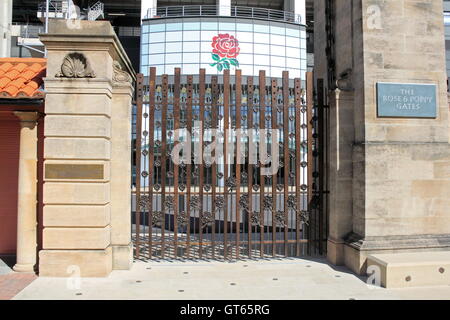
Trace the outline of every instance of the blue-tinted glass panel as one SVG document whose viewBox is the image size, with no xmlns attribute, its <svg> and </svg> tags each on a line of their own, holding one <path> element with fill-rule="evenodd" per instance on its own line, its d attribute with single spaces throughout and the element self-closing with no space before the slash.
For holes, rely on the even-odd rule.
<svg viewBox="0 0 450 320">
<path fill-rule="evenodd" d="M 142 28 L 142 33 L 148 33 L 149 31 L 149 25 L 143 25 Z"/>
<path fill-rule="evenodd" d="M 184 53 L 183 56 L 183 63 L 196 63 L 200 62 L 200 55 L 197 51 L 197 53 Z"/>
<path fill-rule="evenodd" d="M 298 48 L 294 48 L 286 47 L 286 55 L 289 57 L 300 58 L 300 49 Z"/>
<path fill-rule="evenodd" d="M 237 60 L 238 60 L 240 64 L 253 64 L 253 54 L 244 54 L 241 52 L 242 53 L 237 56 Z"/>
<path fill-rule="evenodd" d="M 148 53 L 150 54 L 163 53 L 165 50 L 165 44 L 163 43 L 157 43 L 149 45 L 149 48 Z"/>
<path fill-rule="evenodd" d="M 257 43 L 265 43 L 269 44 L 270 42 L 270 36 L 269 34 L 255 33 L 254 36 L 254 42 Z"/>
<path fill-rule="evenodd" d="M 166 25 L 166 31 L 181 31 L 183 27 L 182 23 L 170 23 Z"/>
<path fill-rule="evenodd" d="M 211 53 L 207 52 L 202 52 L 200 56 L 201 62 L 204 63 L 211 63 L 213 62 L 212 55 Z"/>
<path fill-rule="evenodd" d="M 168 64 L 178 64 L 182 62 L 182 54 L 180 53 L 170 53 L 166 54 L 166 59 L 165 63 Z"/>
<path fill-rule="evenodd" d="M 307 68 L 307 60 L 303 59 L 301 61 L 301 69 L 306 70 Z"/>
<path fill-rule="evenodd" d="M 211 41 L 203 41 L 205 42 L 201 42 L 200 50 L 203 52 L 208 52 L 212 51 Z"/>
<path fill-rule="evenodd" d="M 257 64 L 269 66 L 270 64 L 270 56 L 268 55 L 263 55 L 255 54 L 254 56 L 254 60 Z"/>
<path fill-rule="evenodd" d="M 253 30 L 253 26 L 254 25 L 250 24 L 237 23 L 236 26 L 236 30 L 239 31 L 247 31 L 252 32 Z"/>
<path fill-rule="evenodd" d="M 249 65 L 246 65 L 240 64 L 240 69 L 242 70 L 242 74 L 245 75 L 253 75 L 253 64 Z"/>
<path fill-rule="evenodd" d="M 216 22 L 202 22 L 201 25 L 202 30 L 218 30 L 218 23 Z"/>
<path fill-rule="evenodd" d="M 282 71 L 283 72 L 285 68 L 271 67 L 271 77 L 280 77 L 281 79 L 282 75 Z"/>
<path fill-rule="evenodd" d="M 204 41 L 212 41 L 213 37 L 217 36 L 218 32 L 219 31 L 216 30 L 212 31 L 202 31 L 201 34 L 201 40 Z"/>
<path fill-rule="evenodd" d="M 166 32 L 166 40 L 167 42 L 178 41 L 182 41 L 182 32 L 180 31 L 172 31 L 170 32 Z"/>
<path fill-rule="evenodd" d="M 175 72 L 174 68 L 178 68 L 182 69 L 182 65 L 183 64 L 167 64 L 165 68 L 165 73 L 171 75 L 169 74 L 174 74 Z M 182 70 L 180 71 L 183 72 Z"/>
<path fill-rule="evenodd" d="M 200 47 L 200 42 L 184 42 L 183 45 L 183 52 L 198 52 Z"/>
<path fill-rule="evenodd" d="M 182 73 L 185 74 L 198 74 L 199 72 L 200 65 L 198 64 L 183 64 L 182 69 Z"/>
<path fill-rule="evenodd" d="M 241 54 L 244 53 L 252 54 L 253 52 L 253 43 L 249 43 L 239 42 L 240 52 Z"/>
<path fill-rule="evenodd" d="M 301 39 L 300 42 L 300 47 L 302 48 L 306 48 L 306 39 Z"/>
<path fill-rule="evenodd" d="M 183 41 L 199 41 L 200 39 L 200 32 L 198 31 L 183 31 Z"/>
<path fill-rule="evenodd" d="M 285 56 L 286 52 L 286 47 L 282 46 L 271 45 L 270 48 L 271 51 L 270 52 L 271 55 L 284 56 Z"/>
<path fill-rule="evenodd" d="M 288 36 L 297 37 L 298 39 L 299 35 L 299 31 L 298 29 L 286 28 L 286 35 Z"/>
<path fill-rule="evenodd" d="M 234 31 L 236 28 L 236 24 L 234 23 L 230 23 L 220 22 L 219 25 L 219 30 L 222 31 Z"/>
<path fill-rule="evenodd" d="M 237 32 L 236 37 L 239 42 L 253 42 L 253 33 L 251 32 Z"/>
<path fill-rule="evenodd" d="M 286 58 L 284 57 L 280 57 L 272 56 L 271 59 L 271 65 L 277 67 L 285 67 Z"/>
<path fill-rule="evenodd" d="M 300 63 L 300 59 L 292 58 L 286 58 L 286 62 L 287 66 L 291 67 L 292 68 L 300 68 L 301 64 Z"/>
<path fill-rule="evenodd" d="M 274 26 L 270 26 L 270 30 L 271 34 L 285 35 L 285 28 L 281 27 Z"/>
<path fill-rule="evenodd" d="M 276 45 L 280 45 L 285 46 L 286 42 L 285 36 L 277 35 L 271 35 L 270 38 L 270 43 Z"/>
<path fill-rule="evenodd" d="M 286 46 L 292 47 L 296 47 L 296 48 L 300 47 L 300 38 L 296 37 L 298 38 L 290 37 L 286 37 Z"/>
<path fill-rule="evenodd" d="M 154 65 L 161 64 L 165 63 L 164 58 L 164 54 L 154 54 L 149 56 L 148 64 L 150 65 Z"/>
<path fill-rule="evenodd" d="M 254 52 L 257 53 L 265 53 L 269 54 L 270 47 L 269 45 L 259 44 L 254 44 Z"/>
<path fill-rule="evenodd" d="M 167 43 L 166 44 L 166 52 L 182 52 L 182 42 L 169 42 Z"/>
<path fill-rule="evenodd" d="M 140 60 L 141 58 L 140 62 L 141 60 L 141 65 L 148 65 L 148 55 L 142 54 Z"/>
<path fill-rule="evenodd" d="M 149 36 L 149 41 L 150 43 L 163 42 L 165 41 L 165 33 L 163 32 L 158 32 L 156 33 L 150 33 Z"/>
<path fill-rule="evenodd" d="M 186 22 L 185 21 L 183 30 L 200 30 L 200 22 Z"/>
<path fill-rule="evenodd" d="M 270 32 L 269 27 L 270 26 L 265 25 L 255 24 L 254 27 L 254 32 L 268 33 Z"/>
<path fill-rule="evenodd" d="M 142 49 L 141 53 L 143 54 L 147 54 L 149 49 L 149 45 L 148 44 L 144 44 L 143 46 L 142 44 Z"/>
<path fill-rule="evenodd" d="M 161 24 L 154 24 L 150 25 L 150 30 L 148 31 L 153 32 L 161 32 L 165 31 L 165 26 L 167 26 L 163 23 Z"/>
</svg>

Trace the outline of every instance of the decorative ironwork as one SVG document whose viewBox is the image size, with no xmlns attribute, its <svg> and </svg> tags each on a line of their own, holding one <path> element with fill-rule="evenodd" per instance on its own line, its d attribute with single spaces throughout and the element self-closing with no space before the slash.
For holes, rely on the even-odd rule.
<svg viewBox="0 0 450 320">
<path fill-rule="evenodd" d="M 245 212 L 248 212 L 249 210 L 249 195 L 247 194 L 242 194 L 239 201 L 240 208 Z"/>
<path fill-rule="evenodd" d="M 150 197 L 145 195 L 144 195 L 142 196 L 141 196 L 139 201 L 139 205 L 142 211 L 143 210 L 149 210 L 151 202 L 150 201 Z"/>
<path fill-rule="evenodd" d="M 277 226 L 284 227 L 286 226 L 285 215 L 284 211 L 277 211 L 275 214 L 275 221 Z"/>
<path fill-rule="evenodd" d="M 174 197 L 172 196 L 166 196 L 164 203 L 165 205 L 166 210 L 168 210 L 168 211 L 173 209 L 174 205 Z"/>
<path fill-rule="evenodd" d="M 191 209 L 195 210 L 199 210 L 201 206 L 200 196 L 199 198 L 199 196 L 192 196 L 190 200 L 190 205 Z"/>
<path fill-rule="evenodd" d="M 273 208 L 273 204 L 272 199 L 273 199 L 271 195 L 265 195 L 263 199 L 263 206 L 264 210 L 266 210 L 271 211 Z"/>
<path fill-rule="evenodd" d="M 260 217 L 260 212 L 254 211 L 251 214 L 250 221 L 251 219 L 251 224 L 253 225 L 260 226 L 262 225 Z"/>
<path fill-rule="evenodd" d="M 202 216 L 200 220 L 201 220 L 201 224 L 202 228 L 204 228 L 214 223 L 215 219 L 214 215 L 210 212 L 203 212 Z"/>
<path fill-rule="evenodd" d="M 293 210 L 297 210 L 297 201 L 296 197 L 291 195 L 292 196 L 289 196 L 287 201 L 288 207 L 288 208 Z"/>
<path fill-rule="evenodd" d="M 222 196 L 216 196 L 215 201 L 216 210 L 222 210 L 224 208 L 225 202 L 224 197 Z"/>
<path fill-rule="evenodd" d="M 161 224 L 163 219 L 164 213 L 160 211 L 154 211 L 152 214 L 152 224 L 153 226 L 157 226 L 157 225 Z"/>
<path fill-rule="evenodd" d="M 323 177 L 321 169 L 316 167 L 323 157 L 323 145 L 320 149 L 321 131 L 316 128 L 321 119 L 320 110 L 314 110 L 312 80 L 312 75 L 307 73 L 307 90 L 303 91 L 301 79 L 290 80 L 287 71 L 283 73 L 282 85 L 272 78 L 270 87 L 263 71 L 258 78 L 249 77 L 243 78 L 238 68 L 232 80 L 229 69 L 224 68 L 223 75 L 206 77 L 205 70 L 201 70 L 198 77 L 182 76 L 181 69 L 176 69 L 174 76 L 163 75 L 156 78 L 156 69 L 151 66 L 145 93 L 143 86 L 143 75 L 137 74 L 136 116 L 136 139 L 136 172 L 134 176 L 137 204 L 134 220 L 136 257 L 180 258 L 215 257 L 219 254 L 226 258 L 230 256 L 238 258 L 245 251 L 250 257 L 257 252 L 260 257 L 311 253 L 317 247 L 326 226 L 321 215 L 323 211 Z M 197 159 L 187 157 L 177 166 L 169 159 L 176 144 L 175 133 L 178 128 L 187 128 L 191 135 L 200 137 L 199 132 L 211 128 L 219 129 L 213 139 L 223 140 L 223 128 L 241 129 L 246 134 L 253 128 L 260 133 L 266 129 L 281 129 L 277 138 L 280 168 L 277 173 L 266 175 L 262 170 L 270 165 L 258 155 L 256 163 L 250 163 L 250 147 L 248 138 L 244 147 L 238 147 L 236 139 L 231 148 L 244 155 L 245 164 L 221 165 L 209 159 L 202 163 L 196 163 Z M 211 137 L 207 133 L 194 143 L 203 151 L 212 147 Z M 196 120 L 203 121 L 204 126 L 200 128 L 193 127 Z M 211 79 L 211 83 L 206 83 L 206 79 Z M 275 138 L 274 134 L 267 139 Z"/>
<path fill-rule="evenodd" d="M 310 217 L 308 211 L 304 210 L 302 210 L 297 213 L 297 219 L 303 224 L 309 225 L 309 221 Z"/>
<path fill-rule="evenodd" d="M 182 227 L 186 226 L 188 224 L 189 218 L 186 212 L 182 211 L 178 213 L 177 220 L 179 226 Z"/>
<path fill-rule="evenodd" d="M 237 185 L 236 178 L 234 177 L 230 177 L 226 179 L 226 183 L 225 184 L 227 188 L 228 188 L 230 192 L 231 191 L 235 190 Z"/>
</svg>

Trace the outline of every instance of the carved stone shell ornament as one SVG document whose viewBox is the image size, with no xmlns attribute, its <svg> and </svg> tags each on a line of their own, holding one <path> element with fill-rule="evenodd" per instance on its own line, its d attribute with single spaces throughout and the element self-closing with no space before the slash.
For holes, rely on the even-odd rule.
<svg viewBox="0 0 450 320">
<path fill-rule="evenodd" d="M 132 79 L 129 73 L 125 71 L 121 65 L 118 61 L 114 61 L 113 64 L 113 81 L 116 83 L 131 83 L 132 81 Z"/>
<path fill-rule="evenodd" d="M 87 59 L 83 54 L 77 52 L 73 52 L 66 55 L 61 66 L 61 71 L 54 76 L 61 78 L 95 78 L 96 76 L 95 72 L 91 68 Z"/>
</svg>

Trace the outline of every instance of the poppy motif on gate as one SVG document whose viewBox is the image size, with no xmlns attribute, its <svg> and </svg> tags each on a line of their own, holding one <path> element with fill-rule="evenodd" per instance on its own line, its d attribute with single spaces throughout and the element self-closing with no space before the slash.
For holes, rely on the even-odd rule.
<svg viewBox="0 0 450 320">
<path fill-rule="evenodd" d="M 236 59 L 240 52 L 239 43 L 237 39 L 233 35 L 227 34 L 218 34 L 217 36 L 213 37 L 211 45 L 213 49 L 212 50 L 212 59 L 215 61 L 209 65 L 213 67 L 216 66 L 219 72 L 225 69 L 230 69 L 232 66 L 239 67 L 239 63 L 237 59 Z"/>
</svg>

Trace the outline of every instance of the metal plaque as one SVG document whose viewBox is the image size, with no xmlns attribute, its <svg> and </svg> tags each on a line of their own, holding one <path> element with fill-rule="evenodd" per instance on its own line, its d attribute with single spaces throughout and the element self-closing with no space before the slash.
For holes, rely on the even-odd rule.
<svg viewBox="0 0 450 320">
<path fill-rule="evenodd" d="M 377 111 L 378 117 L 390 117 L 413 118 L 436 118 L 437 114 L 436 89 L 436 84 L 412 84 L 390 83 L 377 83 Z"/>
</svg>

